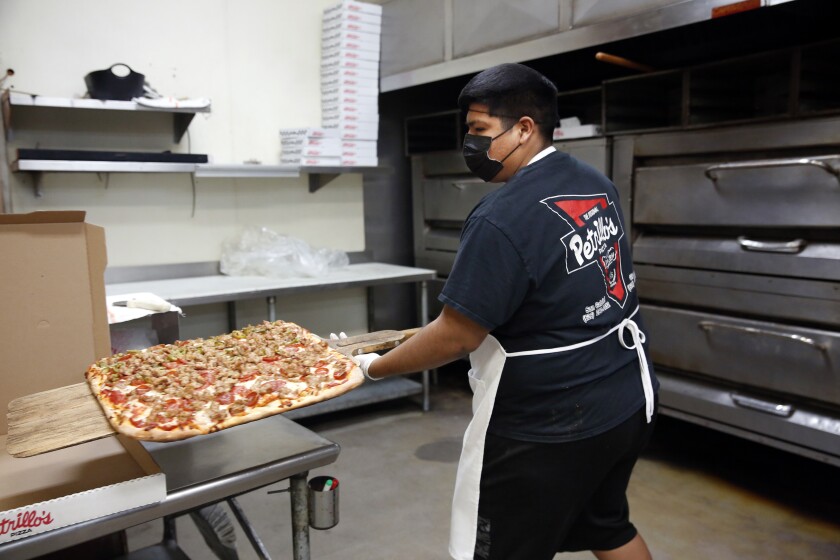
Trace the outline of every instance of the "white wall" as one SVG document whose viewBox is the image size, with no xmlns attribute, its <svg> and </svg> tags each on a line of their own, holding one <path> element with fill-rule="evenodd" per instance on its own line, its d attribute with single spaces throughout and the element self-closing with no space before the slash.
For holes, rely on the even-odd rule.
<svg viewBox="0 0 840 560">
<path fill-rule="evenodd" d="M 16 74 L 5 83 L 15 91 L 58 97 L 82 97 L 85 93 L 84 75 L 117 62 L 127 63 L 163 95 L 212 98 L 212 113 L 196 116 L 181 143 L 173 146 L 168 121 L 132 125 L 124 132 L 102 115 L 91 117 L 91 128 L 83 134 L 60 134 L 62 127 L 76 130 L 88 118 L 77 111 L 52 111 L 23 122 L 11 115 L 15 135 L 6 152 L 12 162 L 15 147 L 49 147 L 191 151 L 209 154 L 214 163 L 242 163 L 253 158 L 267 164 L 278 163 L 280 151 L 279 128 L 320 125 L 320 30 L 322 9 L 338 0 L 195 0 L 130 2 L 126 0 L 0 0 L 0 72 L 12 67 Z M 195 213 L 193 217 L 193 186 L 189 174 L 43 174 L 43 198 L 34 198 L 31 175 L 11 173 L 10 192 L 12 212 L 58 209 L 86 209 L 89 222 L 106 227 L 109 267 L 218 260 L 222 242 L 250 225 L 266 226 L 315 244 L 353 252 L 365 249 L 361 176 L 343 175 L 316 193 L 309 193 L 306 174 L 297 179 L 195 179 Z M 354 310 L 338 327 L 348 330 L 363 328 L 365 313 L 363 295 L 352 290 L 346 303 Z"/>
</svg>

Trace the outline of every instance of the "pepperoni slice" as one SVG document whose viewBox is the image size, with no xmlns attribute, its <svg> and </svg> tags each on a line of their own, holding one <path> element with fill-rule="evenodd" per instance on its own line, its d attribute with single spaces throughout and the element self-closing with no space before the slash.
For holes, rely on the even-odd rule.
<svg viewBox="0 0 840 560">
<path fill-rule="evenodd" d="M 220 394 L 216 398 L 216 402 L 223 405 L 228 405 L 234 402 L 235 398 L 233 392 L 229 392 Z"/>
<path fill-rule="evenodd" d="M 143 429 L 147 430 L 152 429 L 157 427 L 157 423 L 147 421 L 143 419 L 138 416 L 130 417 L 130 423 L 139 429 Z"/>
<path fill-rule="evenodd" d="M 250 407 L 254 407 L 257 403 L 259 399 L 259 393 L 252 391 L 244 396 L 244 404 Z"/>
<path fill-rule="evenodd" d="M 161 413 L 157 415 L 154 419 L 154 423 L 156 428 L 161 430 L 170 431 L 178 427 L 179 425 L 178 421 L 173 417 L 169 417 Z"/>
<path fill-rule="evenodd" d="M 144 394 L 145 394 L 151 390 L 151 387 L 147 384 L 139 384 L 141 385 L 137 385 L 133 393 L 135 395 L 140 396 Z"/>
<path fill-rule="evenodd" d="M 204 384 L 198 389 L 201 390 L 205 389 L 210 386 L 211 386 L 215 383 L 216 379 L 215 372 L 211 371 L 202 371 L 201 376 L 204 380 Z"/>
<path fill-rule="evenodd" d="M 165 406 L 165 411 L 172 413 L 176 413 L 187 408 L 183 405 L 187 402 L 185 400 L 176 398 L 166 399 Z"/>
<path fill-rule="evenodd" d="M 265 393 L 270 392 L 278 392 L 286 385 L 286 381 L 281 379 L 270 379 L 262 382 L 259 386 L 259 392 Z"/>
<path fill-rule="evenodd" d="M 248 388 L 242 385 L 235 385 L 232 391 L 233 395 L 238 396 L 244 396 L 251 392 L 251 389 Z"/>
<path fill-rule="evenodd" d="M 102 391 L 105 394 L 106 398 L 114 404 L 117 405 L 125 404 L 127 402 L 127 398 L 125 394 L 120 391 L 106 389 Z"/>
</svg>

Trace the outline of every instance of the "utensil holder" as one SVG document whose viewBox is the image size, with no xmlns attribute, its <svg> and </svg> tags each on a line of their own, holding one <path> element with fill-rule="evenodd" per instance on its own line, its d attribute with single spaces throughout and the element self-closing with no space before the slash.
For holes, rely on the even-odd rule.
<svg viewBox="0 0 840 560">
<path fill-rule="evenodd" d="M 329 529 L 337 525 L 339 521 L 339 481 L 335 477 L 325 476 L 317 476 L 308 481 L 308 510 L 310 527 L 317 530 L 324 530 Z M 325 490 L 325 486 L 328 481 L 332 481 L 331 486 Z"/>
</svg>

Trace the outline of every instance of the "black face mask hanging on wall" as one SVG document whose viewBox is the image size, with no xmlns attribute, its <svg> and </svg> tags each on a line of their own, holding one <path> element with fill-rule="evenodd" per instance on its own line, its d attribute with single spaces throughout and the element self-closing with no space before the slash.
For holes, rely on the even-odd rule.
<svg viewBox="0 0 840 560">
<path fill-rule="evenodd" d="M 462 153 L 465 161 L 471 172 L 486 182 L 491 181 L 503 168 L 503 162 L 519 148 L 519 144 L 506 156 L 501 161 L 490 158 L 488 153 L 493 141 L 512 129 L 514 125 L 494 137 L 479 135 L 475 135 L 467 133 L 464 138 Z"/>
</svg>

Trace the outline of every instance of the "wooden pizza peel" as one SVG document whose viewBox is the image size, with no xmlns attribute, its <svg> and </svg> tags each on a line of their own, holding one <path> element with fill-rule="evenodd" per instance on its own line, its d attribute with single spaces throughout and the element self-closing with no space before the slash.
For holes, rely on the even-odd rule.
<svg viewBox="0 0 840 560">
<path fill-rule="evenodd" d="M 111 436 L 116 433 L 109 423 L 96 399 L 90 391 L 87 381 L 29 395 L 12 400 L 9 404 L 7 416 L 8 420 L 7 452 L 16 457 L 28 457 Z M 405 331 L 387 330 L 349 337 L 345 339 L 327 341 L 330 346 L 345 355 L 353 355 L 390 349 L 414 335 L 420 329 L 410 329 Z"/>
</svg>

